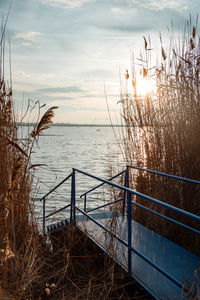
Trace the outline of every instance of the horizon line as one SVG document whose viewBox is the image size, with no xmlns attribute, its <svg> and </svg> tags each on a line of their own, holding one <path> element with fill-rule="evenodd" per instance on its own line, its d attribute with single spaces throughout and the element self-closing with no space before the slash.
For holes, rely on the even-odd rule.
<svg viewBox="0 0 200 300">
<path fill-rule="evenodd" d="M 121 127 L 126 125 L 112 124 L 95 124 L 79 123 L 67 123 L 57 122 L 55 123 L 50 124 L 50 126 L 81 126 L 85 127 L 83 126 L 92 127 Z M 36 123 L 28 122 L 21 122 L 23 123 L 18 123 L 18 125 L 25 126 L 31 126 L 36 125 Z"/>
</svg>

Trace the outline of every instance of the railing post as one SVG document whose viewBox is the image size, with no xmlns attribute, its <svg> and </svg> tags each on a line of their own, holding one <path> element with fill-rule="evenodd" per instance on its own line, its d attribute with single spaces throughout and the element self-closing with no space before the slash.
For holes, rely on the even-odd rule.
<svg viewBox="0 0 200 300">
<path fill-rule="evenodd" d="M 132 203 L 131 196 L 132 196 L 130 192 L 128 192 L 127 197 L 127 211 L 128 227 L 128 270 L 131 275 L 132 269 L 132 252 L 130 248 L 132 245 L 132 206 L 131 201 Z"/>
<path fill-rule="evenodd" d="M 129 170 L 127 165 L 126 168 L 124 181 L 124 185 L 125 187 L 129 187 Z M 125 191 L 124 190 L 123 200 L 122 215 L 124 216 L 125 213 L 126 199 L 127 192 Z"/>
<path fill-rule="evenodd" d="M 43 201 L 43 235 L 47 234 L 46 233 L 45 226 L 45 209 L 46 199 L 44 196 Z"/>
<path fill-rule="evenodd" d="M 87 206 L 86 205 L 87 197 L 85 193 L 84 198 L 84 212 L 86 212 Z"/>
<path fill-rule="evenodd" d="M 71 188 L 71 203 L 70 218 L 70 223 L 76 224 L 75 223 L 75 170 L 73 169 L 72 173 Z"/>
</svg>

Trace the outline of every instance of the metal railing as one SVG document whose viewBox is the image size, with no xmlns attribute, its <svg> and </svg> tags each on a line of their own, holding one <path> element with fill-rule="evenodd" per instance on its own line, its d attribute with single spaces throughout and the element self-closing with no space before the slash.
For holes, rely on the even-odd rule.
<svg viewBox="0 0 200 300">
<path fill-rule="evenodd" d="M 193 232 L 196 234 L 200 235 L 200 231 L 194 228 L 151 209 L 132 200 L 132 195 L 135 195 L 150 202 L 166 208 L 195 221 L 200 223 L 200 216 L 191 213 L 159 200 L 136 191 L 129 188 L 129 170 L 134 169 L 152 173 L 157 175 L 164 176 L 177 180 L 200 185 L 200 181 L 193 180 L 180 177 L 143 168 L 127 165 L 125 170 L 106 180 L 78 169 L 73 168 L 71 173 L 60 183 L 52 190 L 40 199 L 43 201 L 43 231 L 45 234 L 45 219 L 63 210 L 68 207 L 70 207 L 70 223 L 76 224 L 76 212 L 78 212 L 85 216 L 101 228 L 110 234 L 110 229 L 93 218 L 89 213 L 98 209 L 109 206 L 122 201 L 122 216 L 127 216 L 128 231 L 127 235 L 128 237 L 126 241 L 116 234 L 112 232 L 112 235 L 121 243 L 127 247 L 128 251 L 128 272 L 132 274 L 132 253 L 136 254 L 170 280 L 175 283 L 178 287 L 182 288 L 182 282 L 177 279 L 133 247 L 132 242 L 132 204 L 154 214 L 168 221 Z M 62 208 L 46 216 L 45 211 L 46 198 L 61 185 L 69 179 L 71 177 L 71 202 Z M 97 206 L 91 209 L 87 210 L 87 195 L 93 191 L 104 185 L 106 184 L 123 191 L 123 198 L 118 199 L 100 206 Z M 76 204 L 76 184 L 75 177 L 76 173 L 95 179 L 101 183 L 81 195 L 80 198 L 84 197 L 84 210 L 80 209 Z M 124 186 L 112 182 L 112 180 L 122 175 L 125 174 L 124 179 Z"/>
<path fill-rule="evenodd" d="M 71 203 L 58 210 L 57 211 L 50 214 L 46 216 L 46 200 L 47 196 L 49 196 L 51 194 L 64 183 L 71 177 L 72 177 L 73 172 L 72 172 L 57 185 L 51 190 L 40 199 L 40 201 L 43 201 L 43 223 L 42 221 L 43 225 L 43 234 L 46 234 L 45 224 L 45 220 L 49 217 L 57 213 L 58 212 L 59 212 L 70 206 L 71 208 Z"/>
</svg>

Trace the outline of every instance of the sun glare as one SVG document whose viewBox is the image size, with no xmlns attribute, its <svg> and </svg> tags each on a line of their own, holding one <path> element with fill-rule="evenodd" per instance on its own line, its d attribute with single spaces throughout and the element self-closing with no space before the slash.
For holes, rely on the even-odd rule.
<svg viewBox="0 0 200 300">
<path fill-rule="evenodd" d="M 155 84 L 154 84 L 152 80 L 146 77 L 139 75 L 136 79 L 136 89 L 137 95 L 142 96 L 146 96 L 155 94 L 156 90 Z"/>
<path fill-rule="evenodd" d="M 129 91 L 133 90 L 133 88 L 135 93 L 136 91 L 137 96 L 143 97 L 155 95 L 157 90 L 156 85 L 152 78 L 145 76 L 140 72 L 136 73 L 135 79 L 133 84 L 133 80 L 130 80 L 128 70 L 126 70 L 125 79 L 126 77 L 129 88 Z"/>
</svg>

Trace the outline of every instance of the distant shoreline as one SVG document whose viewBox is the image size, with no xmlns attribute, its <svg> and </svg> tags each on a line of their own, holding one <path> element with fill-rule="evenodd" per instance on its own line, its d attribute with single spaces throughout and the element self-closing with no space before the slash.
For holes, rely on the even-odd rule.
<svg viewBox="0 0 200 300">
<path fill-rule="evenodd" d="M 51 126 L 57 126 L 74 127 L 125 127 L 125 125 L 120 125 L 114 124 L 116 125 L 104 124 L 79 124 L 63 123 L 54 123 L 49 126 L 53 127 Z M 17 125 L 24 126 L 33 126 L 36 124 L 34 123 L 22 123 Z"/>
</svg>

